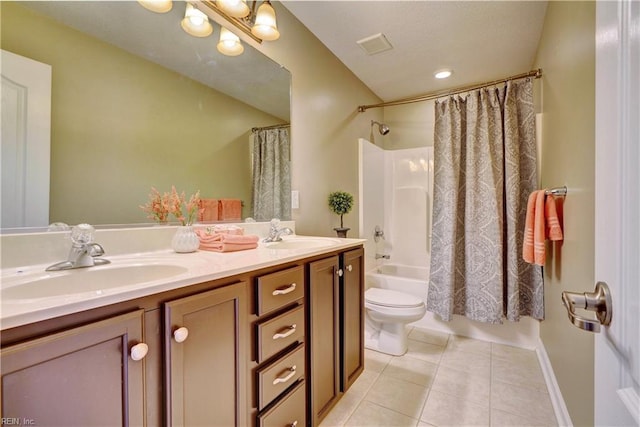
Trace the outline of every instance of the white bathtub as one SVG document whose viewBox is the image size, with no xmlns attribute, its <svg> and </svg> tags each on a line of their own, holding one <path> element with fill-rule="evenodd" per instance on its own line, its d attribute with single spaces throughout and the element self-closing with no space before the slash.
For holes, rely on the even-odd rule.
<svg viewBox="0 0 640 427">
<path fill-rule="evenodd" d="M 486 324 L 472 321 L 462 316 L 454 315 L 452 322 L 444 322 L 437 316 L 428 311 L 423 318 L 409 325 L 456 335 L 466 336 L 478 339 L 530 349 L 536 348 L 539 335 L 539 327 L 538 322 L 525 316 L 518 322 L 510 322 L 506 321 L 501 325 Z M 429 272 L 429 267 L 420 267 L 398 264 L 383 264 L 366 273 L 365 278 L 366 287 L 375 287 L 393 290 L 413 295 L 424 300 L 426 305 L 428 288 Z"/>
<path fill-rule="evenodd" d="M 366 275 L 366 287 L 374 287 L 393 290 L 413 295 L 424 300 L 426 305 L 429 271 L 429 267 L 420 267 L 397 264 L 383 264 L 370 271 Z"/>
</svg>

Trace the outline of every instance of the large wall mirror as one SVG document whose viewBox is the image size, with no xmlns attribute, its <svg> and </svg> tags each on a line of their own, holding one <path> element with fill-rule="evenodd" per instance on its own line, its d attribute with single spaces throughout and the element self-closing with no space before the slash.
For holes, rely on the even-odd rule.
<svg viewBox="0 0 640 427">
<path fill-rule="evenodd" d="M 160 14 L 147 11 L 136 1 L 26 1 L 1 2 L 1 49 L 51 66 L 51 115 L 50 196 L 48 222 L 36 226 L 46 227 L 48 223 L 139 224 L 151 222 L 139 206 L 145 204 L 152 186 L 162 192 L 174 186 L 188 195 L 198 190 L 203 198 L 229 198 L 243 200 L 243 218 L 251 214 L 252 173 L 250 141 L 252 128 L 284 124 L 290 121 L 290 72 L 246 44 L 243 54 L 233 57 L 225 56 L 216 50 L 220 29 L 213 21 L 214 33 L 201 39 L 190 35 L 181 29 L 186 3 L 175 1 L 171 12 Z"/>
</svg>

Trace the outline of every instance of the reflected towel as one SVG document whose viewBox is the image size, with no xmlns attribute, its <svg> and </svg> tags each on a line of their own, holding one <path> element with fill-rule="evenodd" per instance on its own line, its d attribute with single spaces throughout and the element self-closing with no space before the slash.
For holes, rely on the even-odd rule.
<svg viewBox="0 0 640 427">
<path fill-rule="evenodd" d="M 219 221 L 219 201 L 216 199 L 201 199 L 200 202 L 198 220 L 200 222 L 204 222 Z"/>
<path fill-rule="evenodd" d="M 242 201 L 239 199 L 220 199 L 218 208 L 219 208 L 218 216 L 219 220 L 224 221 L 240 221 L 242 213 Z"/>
<path fill-rule="evenodd" d="M 200 245 L 198 249 L 219 252 L 230 252 L 243 250 L 254 249 L 258 246 L 259 237 L 254 235 L 240 235 L 221 233 L 216 233 L 210 234 L 203 230 L 197 230 L 196 233 L 200 240 Z"/>
</svg>

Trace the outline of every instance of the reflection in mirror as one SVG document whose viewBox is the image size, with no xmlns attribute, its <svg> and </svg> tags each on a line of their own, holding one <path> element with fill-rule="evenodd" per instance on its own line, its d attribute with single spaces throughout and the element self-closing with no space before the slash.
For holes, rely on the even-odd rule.
<svg viewBox="0 0 640 427">
<path fill-rule="evenodd" d="M 180 26 L 186 4 L 176 1 L 170 13 L 158 14 L 146 10 L 135 1 L 25 2 L 1 2 L 1 49 L 51 66 L 50 200 L 48 222 L 28 225 L 42 227 L 54 222 L 104 224 L 125 224 L 150 222 L 139 206 L 145 203 L 153 186 L 161 192 L 170 191 L 172 185 L 188 194 L 199 190 L 203 198 L 242 200 L 242 217 L 252 216 L 252 190 L 251 129 L 290 122 L 290 72 L 246 44 L 242 56 L 226 57 L 215 49 L 221 29 L 215 22 L 212 36 L 200 38 L 188 35 Z M 2 222 L 2 228 L 16 226 Z"/>
</svg>

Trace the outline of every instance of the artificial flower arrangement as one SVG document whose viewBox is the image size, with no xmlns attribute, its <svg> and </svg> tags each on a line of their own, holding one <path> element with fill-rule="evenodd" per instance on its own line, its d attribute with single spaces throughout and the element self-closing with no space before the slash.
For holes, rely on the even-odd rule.
<svg viewBox="0 0 640 427">
<path fill-rule="evenodd" d="M 169 215 L 173 215 L 183 226 L 193 224 L 201 210 L 200 205 L 200 194 L 199 190 L 190 196 L 188 202 L 184 192 L 179 194 L 174 186 L 172 186 L 171 192 L 160 193 L 156 188 L 152 187 L 148 203 L 139 207 L 148 214 L 147 217 L 160 223 L 168 223 Z"/>
</svg>

